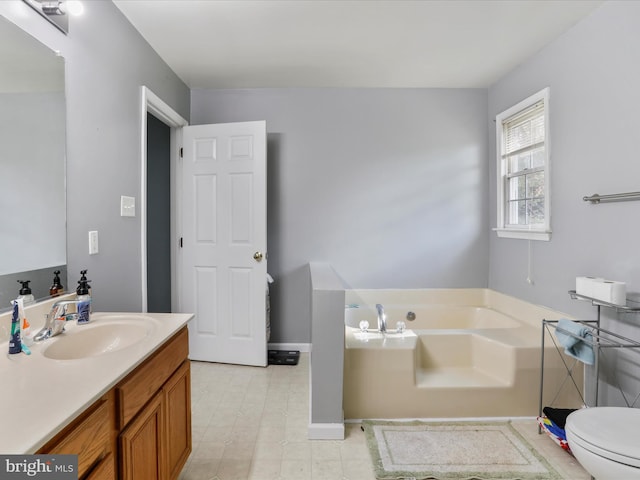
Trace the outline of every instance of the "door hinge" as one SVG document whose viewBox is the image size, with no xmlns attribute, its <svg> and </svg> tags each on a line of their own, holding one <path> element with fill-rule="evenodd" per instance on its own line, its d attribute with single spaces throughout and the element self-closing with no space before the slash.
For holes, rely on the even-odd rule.
<svg viewBox="0 0 640 480">
<path fill-rule="evenodd" d="M 183 149 L 181 146 L 180 151 L 180 158 L 183 158 Z"/>
</svg>

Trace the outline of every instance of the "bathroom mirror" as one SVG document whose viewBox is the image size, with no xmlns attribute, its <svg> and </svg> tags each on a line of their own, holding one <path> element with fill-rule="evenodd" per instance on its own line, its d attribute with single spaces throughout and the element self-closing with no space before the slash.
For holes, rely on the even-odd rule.
<svg viewBox="0 0 640 480">
<path fill-rule="evenodd" d="M 0 310 L 6 309 L 19 292 L 19 285 L 16 280 L 30 280 L 34 296 L 40 298 L 48 295 L 54 269 L 64 271 L 63 284 L 67 288 L 66 277 L 66 206 L 65 171 L 66 129 L 64 59 L 0 15 L 0 210 Z"/>
</svg>

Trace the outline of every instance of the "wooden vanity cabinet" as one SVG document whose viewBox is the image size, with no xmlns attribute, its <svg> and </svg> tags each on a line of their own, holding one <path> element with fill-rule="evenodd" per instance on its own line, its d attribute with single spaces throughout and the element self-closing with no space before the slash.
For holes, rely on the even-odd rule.
<svg viewBox="0 0 640 480">
<path fill-rule="evenodd" d="M 118 400 L 118 426 L 122 433 L 119 437 L 120 457 L 120 480 L 137 480 L 141 479 L 176 480 L 191 451 L 190 366 L 188 359 L 188 333 L 185 327 L 162 347 L 158 352 L 132 373 L 116 387 L 116 396 Z"/>
<path fill-rule="evenodd" d="M 190 367 L 188 357 L 188 333 L 186 326 L 162 346 L 156 352 L 42 448 L 38 453 L 71 453 L 79 455 L 79 480 L 139 480 L 143 479 L 172 480 L 177 479 L 192 449 L 191 426 Z"/>
</svg>

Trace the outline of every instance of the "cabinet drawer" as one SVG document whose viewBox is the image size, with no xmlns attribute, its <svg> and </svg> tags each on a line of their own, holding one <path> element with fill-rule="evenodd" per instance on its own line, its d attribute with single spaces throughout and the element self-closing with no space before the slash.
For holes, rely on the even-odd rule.
<svg viewBox="0 0 640 480">
<path fill-rule="evenodd" d="M 113 427 L 112 414 L 112 403 L 106 396 L 94 404 L 94 408 L 90 408 L 90 413 L 72 424 L 60 434 L 60 440 L 55 439 L 43 449 L 43 453 L 60 454 L 78 454 L 78 473 L 79 479 L 101 459 L 109 454 L 112 449 L 111 431 Z"/>
<path fill-rule="evenodd" d="M 157 352 L 116 387 L 118 402 L 118 416 L 117 421 L 118 429 L 124 428 L 140 410 L 158 391 L 171 375 L 182 363 L 188 356 L 188 332 L 186 326 L 173 337 Z"/>
</svg>

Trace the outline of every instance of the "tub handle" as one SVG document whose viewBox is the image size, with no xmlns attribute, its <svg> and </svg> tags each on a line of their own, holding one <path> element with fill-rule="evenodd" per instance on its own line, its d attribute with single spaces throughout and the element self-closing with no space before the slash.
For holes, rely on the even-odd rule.
<svg viewBox="0 0 640 480">
<path fill-rule="evenodd" d="M 416 314 L 414 312 L 410 311 L 406 313 L 406 319 L 409 321 L 414 321 L 416 318 Z"/>
</svg>

